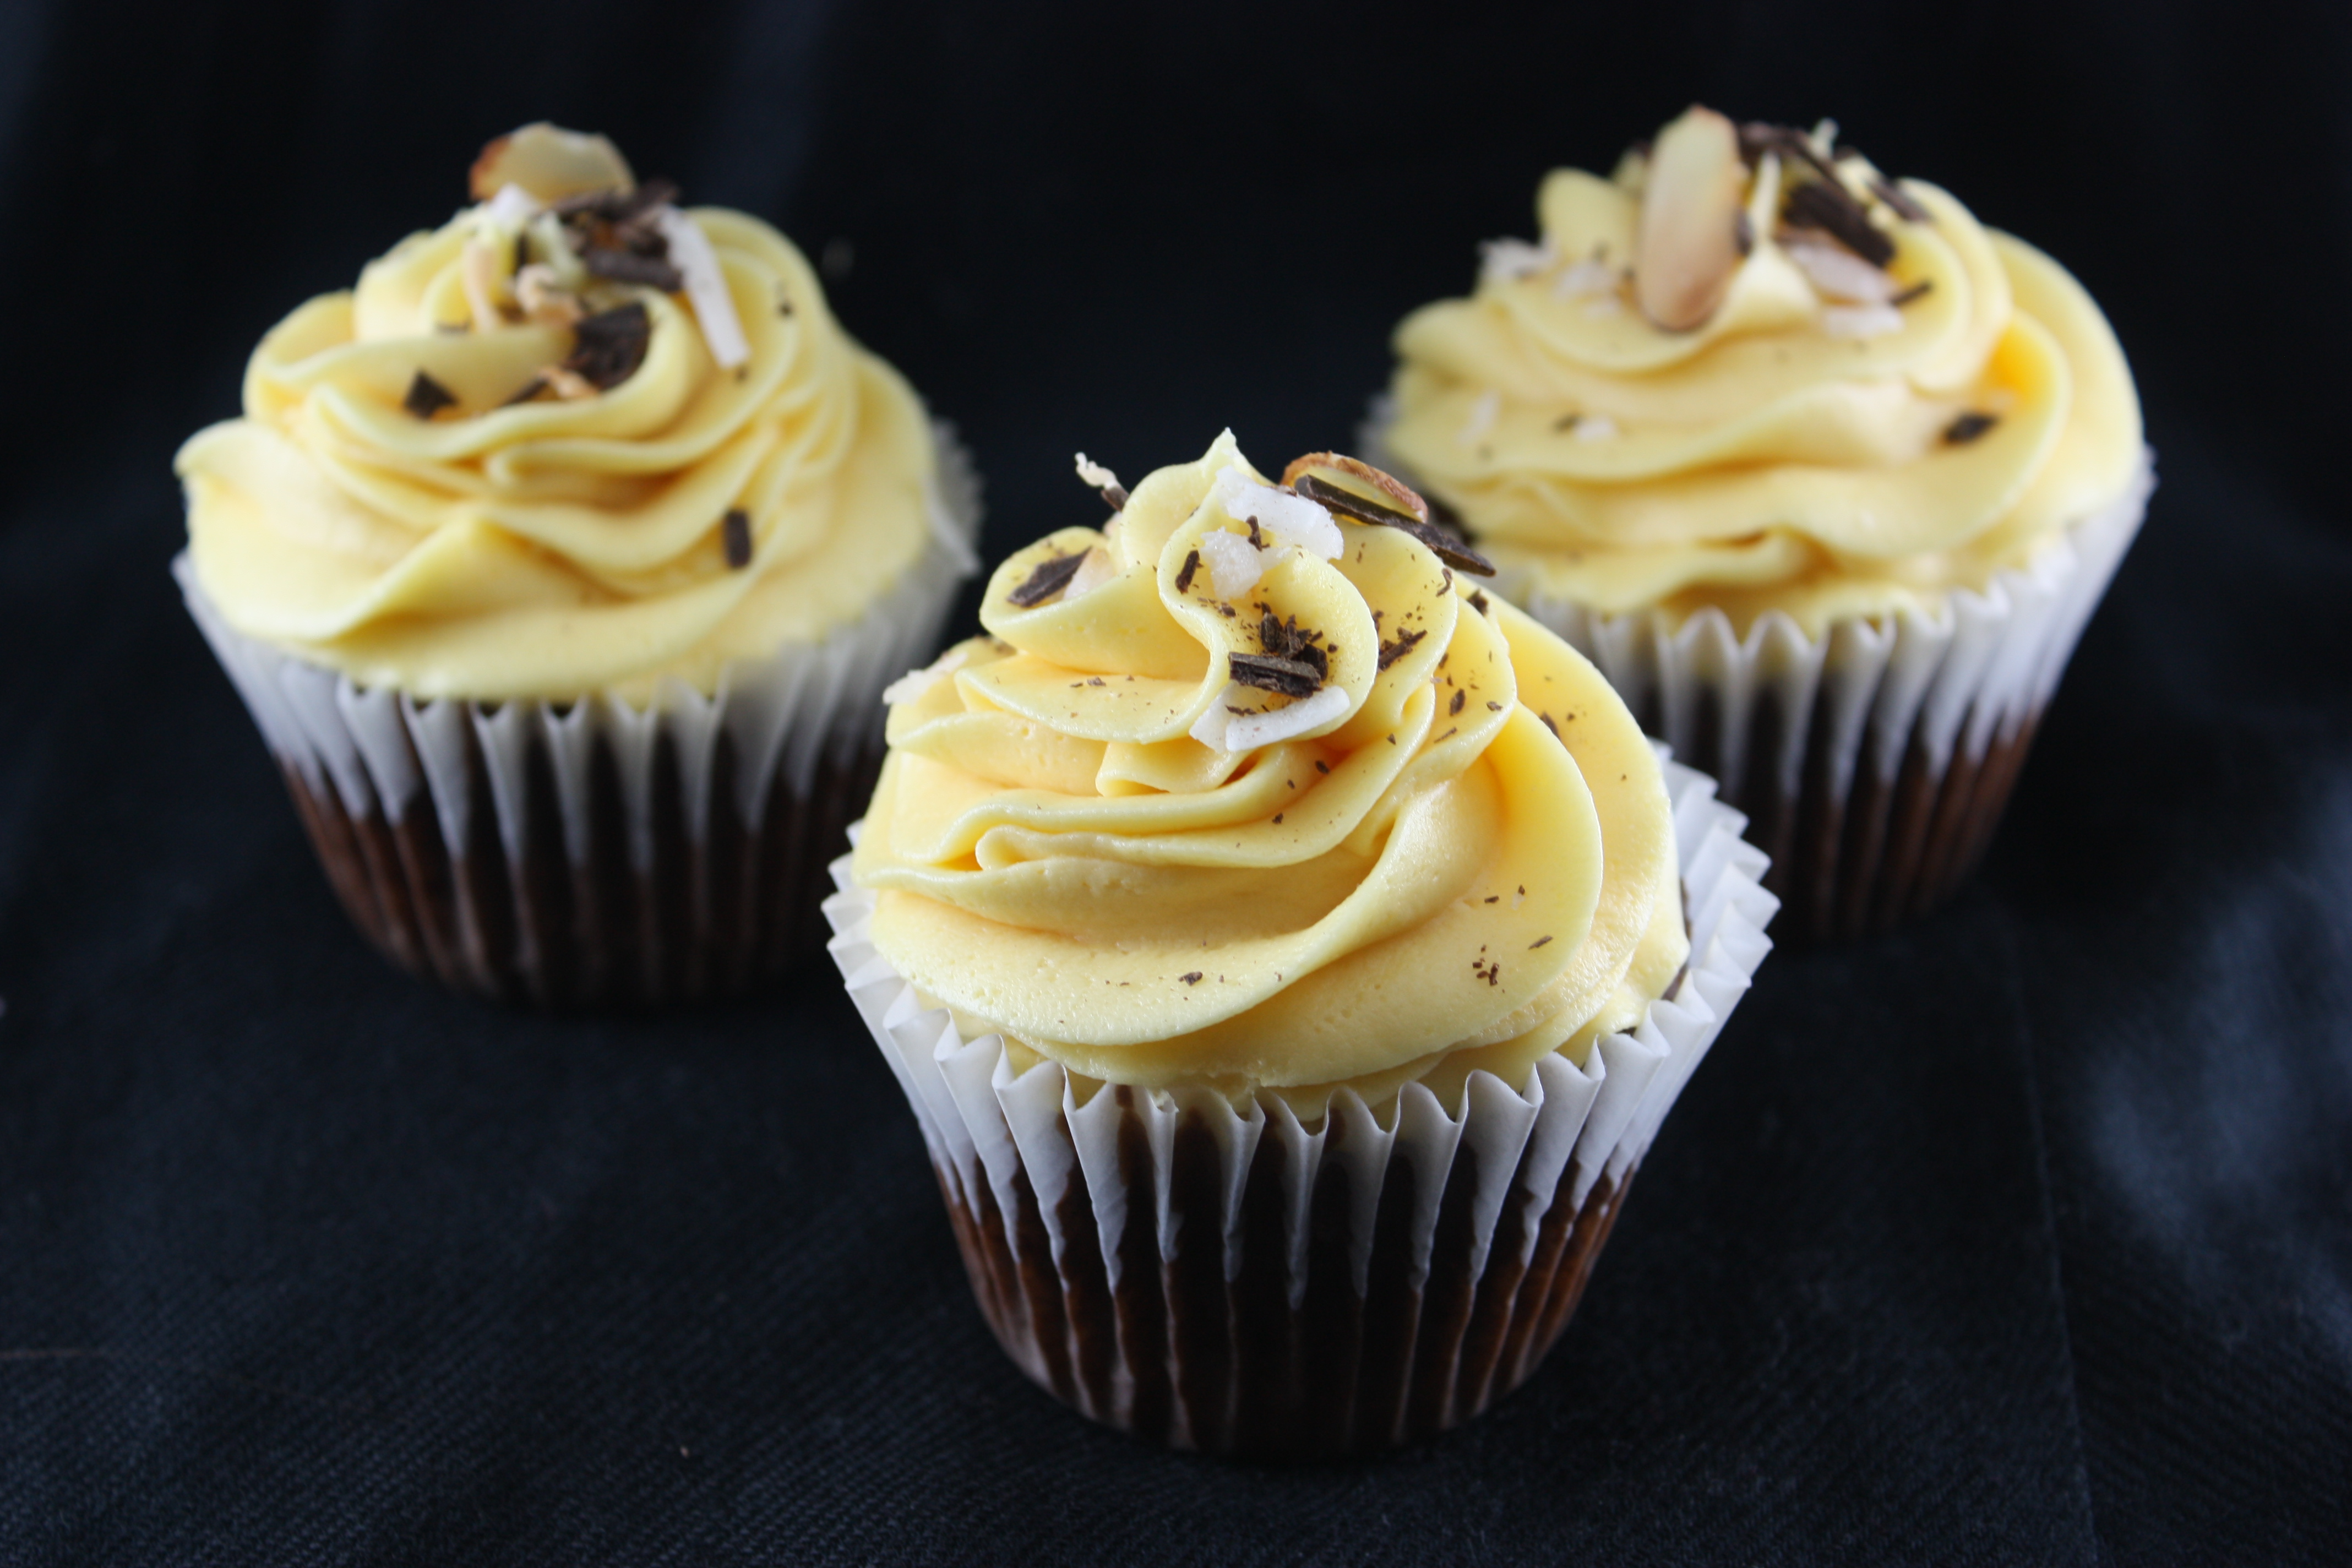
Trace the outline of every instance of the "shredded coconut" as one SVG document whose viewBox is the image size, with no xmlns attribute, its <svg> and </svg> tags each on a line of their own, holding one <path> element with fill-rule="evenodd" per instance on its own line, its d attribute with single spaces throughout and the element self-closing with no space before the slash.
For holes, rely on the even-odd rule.
<svg viewBox="0 0 2352 1568">
<path fill-rule="evenodd" d="M 1076 470 L 1078 478 L 1088 486 L 1099 489 L 1108 487 L 1119 487 L 1119 482 L 1114 471 L 1104 466 L 1090 461 L 1081 450 L 1075 455 Z"/>
<path fill-rule="evenodd" d="M 1264 533 L 1282 542 L 1292 543 L 1324 559 L 1337 559 L 1345 548 L 1339 527 L 1326 509 L 1307 498 L 1257 483 L 1242 470 L 1230 465 L 1220 471 L 1212 496 L 1235 521 L 1255 517 Z"/>
<path fill-rule="evenodd" d="M 1246 702 L 1255 702 L 1258 695 L 1230 680 L 1208 708 L 1195 720 L 1189 731 L 1192 737 L 1213 751 L 1223 752 L 1229 750 L 1226 742 L 1230 726 L 1238 716 L 1229 710 Z"/>
<path fill-rule="evenodd" d="M 914 700 L 970 660 L 971 648 L 961 646 L 948 651 L 928 667 L 912 670 L 886 688 L 881 696 L 885 705 L 897 706 Z"/>
<path fill-rule="evenodd" d="M 1577 440 L 1590 442 L 1614 438 L 1619 433 L 1619 427 L 1607 416 L 1590 416 L 1580 419 L 1573 428 L 1573 436 Z"/>
<path fill-rule="evenodd" d="M 1270 563 L 1268 553 L 1258 549 L 1242 536 L 1218 530 L 1202 535 L 1199 543 L 1202 558 L 1210 570 L 1212 590 L 1219 598 L 1234 601 L 1255 585 Z"/>
<path fill-rule="evenodd" d="M 1118 574 L 1108 551 L 1098 546 L 1089 550 L 1063 591 L 1062 603 L 1067 604 L 1109 581 Z"/>
<path fill-rule="evenodd" d="M 1469 416 L 1456 437 L 1457 445 L 1474 446 L 1492 431 L 1500 415 L 1501 396 L 1499 391 L 1489 389 L 1480 395 L 1473 405 Z"/>
<path fill-rule="evenodd" d="M 1507 281 L 1528 278 L 1547 270 L 1558 261 L 1558 255 L 1549 239 L 1540 244 L 1507 237 L 1484 241 L 1479 244 L 1481 281 Z"/>
<path fill-rule="evenodd" d="M 1825 307 L 1822 313 L 1822 329 L 1831 337 L 1868 340 L 1900 332 L 1906 322 L 1900 310 L 1890 304 L 1874 304 Z"/>
<path fill-rule="evenodd" d="M 1564 300 L 1591 295 L 1613 294 L 1619 281 L 1619 272 L 1596 257 L 1579 261 L 1562 271 L 1553 282 L 1554 297 Z"/>
<path fill-rule="evenodd" d="M 1895 281 L 1888 274 L 1840 247 L 1800 239 L 1784 246 L 1785 253 L 1803 272 L 1817 292 L 1828 299 L 1856 303 L 1884 304 L 1897 291 Z"/>
<path fill-rule="evenodd" d="M 517 184 L 509 183 L 502 185 L 495 195 L 482 207 L 482 216 L 490 223 L 506 229 L 520 229 L 542 209 L 542 204 Z"/>
<path fill-rule="evenodd" d="M 1221 751 L 1236 752 L 1251 750 L 1301 735 L 1348 712 L 1351 700 L 1344 688 L 1328 685 L 1309 696 L 1292 702 L 1281 709 L 1257 714 L 1231 715 Z"/>
<path fill-rule="evenodd" d="M 698 224 L 678 209 L 666 205 L 659 209 L 656 223 L 668 247 L 668 259 L 678 269 L 703 337 L 714 359 L 721 368 L 731 369 L 749 362 L 751 351 L 716 253 Z"/>
</svg>

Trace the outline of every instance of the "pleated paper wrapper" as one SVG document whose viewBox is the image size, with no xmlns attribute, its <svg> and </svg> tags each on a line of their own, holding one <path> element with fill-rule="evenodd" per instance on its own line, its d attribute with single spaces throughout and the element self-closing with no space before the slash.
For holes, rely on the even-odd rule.
<svg viewBox="0 0 2352 1568">
<path fill-rule="evenodd" d="M 1100 1088 L 1082 1105 L 1064 1068 L 1046 1060 L 1015 1075 L 999 1035 L 968 1040 L 871 945 L 872 894 L 851 884 L 847 857 L 835 863 L 832 951 L 849 991 L 919 1119 L 978 1302 L 1003 1348 L 1032 1379 L 1091 1418 L 1161 1444 L 1225 1455 L 1291 1461 L 1372 1452 L 1424 1437 L 1470 1418 L 1527 1378 L 1562 1330 L 1655 1130 L 1750 982 L 1777 900 L 1759 885 L 1767 863 L 1702 773 L 1666 764 L 1692 938 L 1690 966 L 1636 1029 L 1598 1041 L 1584 1065 L 1554 1052 L 1516 1087 L 1483 1071 L 1471 1076 L 1457 1115 L 1417 1082 L 1377 1110 L 1343 1089 L 1318 1126 L 1305 1127 L 1278 1096 L 1260 1095 L 1240 1110 L 1220 1093 Z"/>
<path fill-rule="evenodd" d="M 1937 613 L 1841 619 L 1815 638 L 1780 611 L 1760 616 L 1741 638 L 1724 612 L 1709 607 L 1679 622 L 1661 609 L 1607 616 L 1538 590 L 1528 573 L 1503 572 L 1496 587 L 1593 660 L 1648 731 L 1670 743 L 1678 758 L 1719 778 L 1725 799 L 1751 816 L 1750 837 L 1772 858 L 1771 889 L 1786 901 L 1780 935 L 1804 942 L 1854 940 L 1914 920 L 1950 896 L 1988 848 L 2040 721 L 2082 633 L 2139 529 L 2154 483 L 2153 455 L 2144 451 L 2128 486 L 2116 500 L 2071 527 L 2024 568 L 1999 573 L 1983 591 L 1954 590 Z M 1377 398 L 1362 440 L 1379 463 L 1392 409 Z"/>
<path fill-rule="evenodd" d="M 662 1003 L 755 990 L 817 951 L 828 863 L 871 792 L 882 751 L 882 688 L 931 655 L 959 583 L 977 569 L 978 479 L 950 427 L 939 424 L 926 547 L 899 580 L 856 620 L 822 639 L 726 666 L 712 695 L 669 679 L 642 708 L 605 692 L 570 701 L 417 700 L 396 690 L 370 689 L 232 629 L 203 591 L 184 552 L 173 563 L 189 608 L 269 745 L 341 902 L 367 936 L 394 961 L 464 991 L 550 1007 Z"/>
</svg>

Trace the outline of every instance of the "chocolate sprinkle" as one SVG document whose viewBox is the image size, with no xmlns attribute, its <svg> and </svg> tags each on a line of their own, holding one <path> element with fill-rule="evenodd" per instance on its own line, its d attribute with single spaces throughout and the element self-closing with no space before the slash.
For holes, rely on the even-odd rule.
<svg viewBox="0 0 2352 1568">
<path fill-rule="evenodd" d="M 593 246 L 583 248 L 581 260 L 590 274 L 616 281 L 651 286 L 666 292 L 675 292 L 684 288 L 683 275 L 666 258 L 643 254 L 631 250 Z"/>
<path fill-rule="evenodd" d="M 1982 412 L 1972 411 L 1960 414 L 1943 430 L 1942 438 L 1948 445 L 1964 445 L 1973 442 L 1990 431 L 1998 422 L 1998 416 Z"/>
<path fill-rule="evenodd" d="M 1463 710 L 1466 702 L 1468 692 L 1463 689 L 1456 689 L 1448 708 L 1449 716 L 1458 715 Z"/>
<path fill-rule="evenodd" d="M 1898 308 L 1908 304 L 1930 292 L 1933 287 L 1933 279 L 1924 278 L 1887 298 L 1886 304 Z"/>
<path fill-rule="evenodd" d="M 1328 774 L 1330 770 L 1326 763 L 1318 758 L 1314 764 L 1318 773 Z"/>
<path fill-rule="evenodd" d="M 749 513 L 740 508 L 733 508 L 723 513 L 721 531 L 725 558 L 730 568 L 740 570 L 749 565 L 752 553 L 752 540 Z"/>
<path fill-rule="evenodd" d="M 1007 593 L 1008 601 L 1016 607 L 1032 607 L 1061 592 L 1075 575 L 1085 558 L 1085 551 L 1055 557 L 1039 565 L 1028 579 Z"/>
<path fill-rule="evenodd" d="M 1866 212 L 1842 184 L 1831 180 L 1803 183 L 1790 193 L 1783 211 L 1792 223 L 1824 230 L 1872 265 L 1883 268 L 1895 256 L 1895 242 L 1870 223 Z"/>
<path fill-rule="evenodd" d="M 1295 698 L 1310 696 L 1323 686 L 1322 678 L 1312 665 L 1302 661 L 1276 657 L 1236 653 L 1229 656 L 1230 679 L 1239 684 Z"/>
<path fill-rule="evenodd" d="M 650 319 L 643 302 L 634 302 L 584 318 L 575 325 L 575 348 L 563 365 L 601 390 L 608 389 L 628 379 L 642 364 L 649 346 Z"/>
<path fill-rule="evenodd" d="M 1423 631 L 1404 630 L 1395 639 L 1384 640 L 1380 645 L 1377 664 L 1378 670 L 1385 671 L 1399 658 L 1411 652 L 1428 634 Z"/>
<path fill-rule="evenodd" d="M 441 409 L 456 405 L 460 400 L 445 386 L 421 369 L 416 371 L 403 400 L 403 407 L 413 416 L 422 420 L 429 420 Z"/>
<path fill-rule="evenodd" d="M 1925 224 L 1932 221 L 1930 214 L 1914 199 L 1885 178 L 1874 178 L 1869 184 L 1872 193 L 1900 217 L 1909 222 Z"/>
<path fill-rule="evenodd" d="M 1292 486 L 1296 493 L 1362 523 L 1396 528 L 1423 543 L 1448 565 L 1481 576 L 1494 576 L 1496 568 L 1466 544 L 1439 528 L 1310 476 L 1301 476 Z"/>
<path fill-rule="evenodd" d="M 1201 563 L 1199 551 L 1193 550 L 1189 552 L 1174 581 L 1175 589 L 1179 594 L 1188 593 Z"/>
<path fill-rule="evenodd" d="M 1534 951 L 1550 942 L 1554 938 L 1548 934 L 1539 938 L 1529 945 L 1528 951 Z"/>
</svg>

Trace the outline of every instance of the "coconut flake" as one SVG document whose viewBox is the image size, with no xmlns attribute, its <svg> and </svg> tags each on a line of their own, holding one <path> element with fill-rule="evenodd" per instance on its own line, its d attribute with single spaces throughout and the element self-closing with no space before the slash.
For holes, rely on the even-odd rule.
<svg viewBox="0 0 2352 1568">
<path fill-rule="evenodd" d="M 972 653 L 969 646 L 960 646 L 949 650 L 928 667 L 911 670 L 885 689 L 881 696 L 885 705 L 898 706 L 914 700 L 969 662 Z"/>
<path fill-rule="evenodd" d="M 1324 507 L 1304 497 L 1256 482 L 1242 470 L 1230 465 L 1220 471 L 1212 497 L 1235 521 L 1255 517 L 1263 531 L 1281 542 L 1294 544 L 1324 559 L 1336 559 L 1344 552 L 1344 543 L 1337 524 Z"/>
<path fill-rule="evenodd" d="M 1345 714 L 1351 705 L 1349 694 L 1343 687 L 1327 686 L 1313 694 L 1276 710 L 1231 716 L 1220 750 L 1230 752 L 1246 751 L 1294 738 Z"/>
<path fill-rule="evenodd" d="M 1556 298 L 1566 300 L 1586 296 L 1613 294 L 1620 280 L 1620 272 L 1594 256 L 1580 261 L 1563 270 L 1554 280 L 1553 292 Z"/>
<path fill-rule="evenodd" d="M 1188 731 L 1192 737 L 1213 751 L 1224 752 L 1230 726 L 1238 715 L 1231 710 L 1250 702 L 1249 713 L 1255 714 L 1260 710 L 1255 706 L 1257 695 L 1230 680 L 1207 709 L 1195 720 Z"/>
<path fill-rule="evenodd" d="M 1794 240 L 1783 247 L 1786 254 L 1803 272 L 1818 293 L 1830 300 L 1864 304 L 1885 304 L 1892 299 L 1896 287 L 1891 276 L 1841 247 L 1807 240 Z"/>
<path fill-rule="evenodd" d="M 506 229 L 520 229 L 542 209 L 543 204 L 517 184 L 504 184 L 481 210 L 482 216 L 489 222 Z"/>
<path fill-rule="evenodd" d="M 1573 428 L 1574 438 L 1580 441 L 1590 442 L 1612 439 L 1619 434 L 1619 428 L 1613 421 L 1606 416 L 1588 416 L 1580 419 Z"/>
<path fill-rule="evenodd" d="M 1900 332 L 1904 329 L 1905 320 L 1899 309 L 1884 303 L 1825 307 L 1821 314 L 1823 331 L 1832 338 L 1868 340 Z"/>
<path fill-rule="evenodd" d="M 1120 486 L 1116 473 L 1107 467 L 1091 461 L 1081 450 L 1075 455 L 1076 471 L 1083 482 L 1097 489 Z"/>
<path fill-rule="evenodd" d="M 1499 416 L 1501 406 L 1501 395 L 1498 390 L 1489 389 L 1481 394 L 1473 405 L 1468 417 L 1455 437 L 1457 444 L 1466 447 L 1475 445 L 1492 431 Z"/>
<path fill-rule="evenodd" d="M 1108 551 L 1099 547 L 1093 547 L 1087 552 L 1080 564 L 1064 589 L 1061 601 L 1066 605 L 1113 579 L 1118 574 Z"/>
<path fill-rule="evenodd" d="M 1220 598 L 1233 602 L 1255 585 L 1269 563 L 1268 553 L 1253 545 L 1242 536 L 1218 530 L 1204 533 L 1198 543 L 1202 558 L 1210 570 L 1212 591 Z"/>
<path fill-rule="evenodd" d="M 677 208 L 667 205 L 656 210 L 656 224 L 667 242 L 668 260 L 679 272 L 703 336 L 715 362 L 722 368 L 731 369 L 747 363 L 751 353 L 716 253 L 698 225 Z"/>
<path fill-rule="evenodd" d="M 1559 259 L 1549 238 L 1540 244 L 1507 237 L 1484 241 L 1479 244 L 1481 282 L 1510 281 L 1532 277 L 1548 269 Z"/>
</svg>

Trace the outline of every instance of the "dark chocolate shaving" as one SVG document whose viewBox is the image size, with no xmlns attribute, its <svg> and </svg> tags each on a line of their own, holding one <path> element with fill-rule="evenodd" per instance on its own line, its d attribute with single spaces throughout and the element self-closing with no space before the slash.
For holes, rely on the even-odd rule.
<svg viewBox="0 0 2352 1568">
<path fill-rule="evenodd" d="M 1489 603 L 1482 590 L 1475 590 L 1468 597 L 1469 604 L 1483 616 L 1489 610 Z"/>
<path fill-rule="evenodd" d="M 1410 653 L 1428 634 L 1424 631 L 1404 630 L 1394 639 L 1383 640 L 1380 645 L 1377 662 L 1377 670 L 1385 671 L 1399 658 Z"/>
<path fill-rule="evenodd" d="M 1264 540 L 1257 518 L 1253 515 L 1245 520 L 1250 542 L 1253 547 L 1262 550 L 1265 548 Z"/>
<path fill-rule="evenodd" d="M 1582 416 L 1579 413 L 1571 412 L 1560 416 L 1555 421 L 1552 427 L 1556 433 L 1566 433 L 1572 430 L 1581 420 Z"/>
<path fill-rule="evenodd" d="M 1448 565 L 1476 575 L 1494 576 L 1496 568 L 1464 542 L 1436 526 L 1375 502 L 1311 476 L 1301 476 L 1293 486 L 1294 491 L 1330 510 L 1364 523 L 1394 528 L 1413 537 Z"/>
<path fill-rule="evenodd" d="M 1990 431 L 1998 422 L 1998 416 L 1971 410 L 1959 415 L 1943 430 L 1942 438 L 1948 445 L 1964 445 L 1975 441 Z"/>
<path fill-rule="evenodd" d="M 1129 498 L 1128 493 L 1123 487 L 1114 482 L 1100 487 L 1099 493 L 1114 513 L 1123 511 Z"/>
<path fill-rule="evenodd" d="M 1457 688 L 1448 706 L 1448 716 L 1458 716 L 1465 707 L 1468 695 L 1466 689 Z"/>
<path fill-rule="evenodd" d="M 1538 938 L 1534 942 L 1530 943 L 1528 951 L 1534 951 L 1550 942 L 1554 938 L 1548 934 Z"/>
<path fill-rule="evenodd" d="M 1784 211 L 1790 223 L 1822 229 L 1870 264 L 1883 268 L 1895 255 L 1895 242 L 1871 224 L 1865 211 L 1842 184 L 1830 180 L 1801 183 L 1787 197 Z"/>
<path fill-rule="evenodd" d="M 582 251 L 582 262 L 592 275 L 614 280 L 654 287 L 665 292 L 676 292 L 685 286 L 681 272 L 666 259 L 627 249 L 591 246 Z"/>
<path fill-rule="evenodd" d="M 1738 254 L 1744 258 L 1751 254 L 1754 248 L 1755 237 L 1753 222 L 1747 209 L 1743 207 L 1735 215 L 1734 228 L 1735 246 Z"/>
<path fill-rule="evenodd" d="M 459 400 L 451 391 L 420 369 L 415 374 L 403 400 L 403 407 L 413 416 L 423 420 L 429 420 L 441 409 L 456 405 Z"/>
<path fill-rule="evenodd" d="M 614 225 L 625 223 L 658 205 L 675 202 L 679 191 L 672 182 L 656 178 L 626 192 L 614 188 L 585 193 L 560 199 L 551 207 L 560 217 L 587 216 Z"/>
<path fill-rule="evenodd" d="M 1203 977 L 1202 973 L 1195 970 L 1179 977 L 1181 982 L 1188 985 L 1197 984 Z"/>
<path fill-rule="evenodd" d="M 649 346 L 650 319 L 644 304 L 635 302 L 584 318 L 575 325 L 575 347 L 562 367 L 573 372 L 601 390 L 608 389 L 628 379 L 640 367 Z"/>
<path fill-rule="evenodd" d="M 1885 179 L 1874 177 L 1869 184 L 1874 195 L 1906 222 L 1926 224 L 1932 221 L 1931 215 L 1913 198 Z"/>
<path fill-rule="evenodd" d="M 1312 665 L 1297 660 L 1276 657 L 1235 653 L 1229 656 L 1229 675 L 1235 683 L 1295 698 L 1305 698 L 1321 689 L 1323 679 Z"/>
<path fill-rule="evenodd" d="M 544 375 L 533 375 L 502 404 L 500 407 L 512 407 L 533 401 L 549 390 L 549 383 Z"/>
<path fill-rule="evenodd" d="M 1318 631 L 1297 627 L 1295 616 L 1279 620 L 1268 610 L 1264 612 L 1259 629 L 1261 645 L 1268 655 L 1299 663 L 1313 668 L 1319 679 L 1328 679 L 1328 658 L 1325 649 L 1318 645 L 1324 635 Z"/>
<path fill-rule="evenodd" d="M 1193 550 L 1189 552 L 1174 581 L 1175 590 L 1181 594 L 1188 593 L 1201 563 L 1199 551 Z"/>
<path fill-rule="evenodd" d="M 1832 163 L 1814 150 L 1807 133 L 1798 128 L 1752 121 L 1738 128 L 1742 156 L 1752 163 L 1760 158 L 1762 152 L 1769 150 L 1805 163 L 1823 179 L 1836 184 L 1839 177 Z"/>
<path fill-rule="evenodd" d="M 1016 607 L 1032 607 L 1060 593 L 1075 575 L 1085 559 L 1085 551 L 1055 557 L 1039 565 L 1027 579 L 1008 593 L 1008 601 Z"/>
<path fill-rule="evenodd" d="M 1886 303 L 1898 309 L 1929 293 L 1933 287 L 1933 279 L 1922 279 L 1889 297 Z"/>
<path fill-rule="evenodd" d="M 722 544 L 727 563 L 730 569 L 740 570 L 751 563 L 752 552 L 752 539 L 749 514 L 741 508 L 727 510 L 721 520 Z"/>
</svg>

